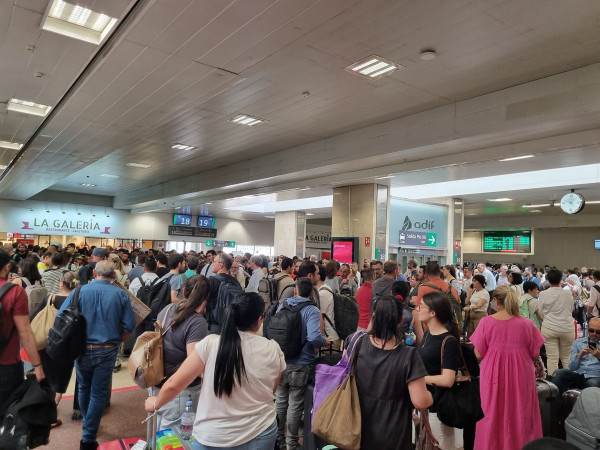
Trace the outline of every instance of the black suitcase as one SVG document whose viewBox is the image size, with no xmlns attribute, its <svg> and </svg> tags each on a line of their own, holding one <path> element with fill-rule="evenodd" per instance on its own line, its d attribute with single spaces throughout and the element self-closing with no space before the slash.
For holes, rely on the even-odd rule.
<svg viewBox="0 0 600 450">
<path fill-rule="evenodd" d="M 314 382 L 307 384 L 304 397 L 304 414 L 303 437 L 303 441 L 302 450 L 319 450 L 328 445 L 328 444 L 319 437 L 312 433 L 311 428 L 313 400 Z"/>
<path fill-rule="evenodd" d="M 540 407 L 540 411 L 542 423 L 543 437 L 553 437 L 558 438 L 560 434 L 559 418 L 558 416 L 561 400 L 558 388 L 551 382 L 544 380 L 536 379 L 538 398 Z"/>
<path fill-rule="evenodd" d="M 581 391 L 577 389 L 571 389 L 563 393 L 561 400 L 561 406 L 559 414 L 560 438 L 566 441 L 565 422 L 570 413 L 572 412 L 573 408 L 581 393 Z"/>
</svg>

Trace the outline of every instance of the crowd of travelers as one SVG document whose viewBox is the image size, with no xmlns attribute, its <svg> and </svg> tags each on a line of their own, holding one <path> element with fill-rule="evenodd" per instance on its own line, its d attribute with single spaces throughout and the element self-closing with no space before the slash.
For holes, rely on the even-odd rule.
<svg viewBox="0 0 600 450">
<path fill-rule="evenodd" d="M 562 392 L 600 386 L 600 316 L 600 270 L 489 264 L 442 265 L 432 260 L 421 266 L 411 259 L 404 270 L 395 260 L 342 264 L 334 260 L 280 256 L 272 260 L 264 255 L 233 255 L 223 252 L 170 252 L 68 246 L 43 248 L 7 243 L 0 252 L 0 285 L 3 340 L 8 341 L 0 356 L 0 413 L 11 394 L 23 381 L 24 371 L 31 370 L 39 382 L 46 378 L 59 402 L 75 367 L 79 408 L 84 421 L 80 449 L 97 449 L 97 433 L 110 388 L 115 361 L 128 356 L 127 342 L 134 343 L 139 329 L 128 295 L 142 298 L 154 285 L 165 283 L 168 300 L 155 317 L 164 329 L 164 381 L 151 388 L 144 410 L 158 417 L 159 429 L 177 427 L 190 399 L 196 412 L 191 445 L 198 449 L 217 448 L 300 449 L 303 441 L 312 437 L 306 391 L 314 388 L 315 364 L 337 352 L 344 359 L 347 342 L 360 341 L 354 363 L 362 422 L 360 448 L 407 449 L 413 441 L 413 409 L 427 411 L 442 449 L 517 449 L 544 436 L 536 378 L 547 378 Z M 76 302 L 87 324 L 84 344 L 75 362 L 53 358 L 37 346 L 31 322 L 51 306 L 58 317 Z M 447 393 L 467 371 L 477 386 L 475 414 L 465 415 L 459 428 L 447 415 Z M 334 314 L 338 298 L 351 298 L 358 305 L 358 322 L 350 334 L 342 333 Z M 302 326 L 295 332 L 281 318 L 295 314 Z M 265 286 L 270 286 L 274 303 L 265 300 Z"/>
</svg>

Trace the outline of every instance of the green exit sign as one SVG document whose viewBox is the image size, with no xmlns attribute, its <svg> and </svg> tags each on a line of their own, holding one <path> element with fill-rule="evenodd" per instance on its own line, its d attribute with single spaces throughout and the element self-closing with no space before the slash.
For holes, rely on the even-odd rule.
<svg viewBox="0 0 600 450">
<path fill-rule="evenodd" d="M 211 247 L 213 246 L 213 241 L 211 240 L 206 240 L 205 243 L 206 246 Z"/>
</svg>

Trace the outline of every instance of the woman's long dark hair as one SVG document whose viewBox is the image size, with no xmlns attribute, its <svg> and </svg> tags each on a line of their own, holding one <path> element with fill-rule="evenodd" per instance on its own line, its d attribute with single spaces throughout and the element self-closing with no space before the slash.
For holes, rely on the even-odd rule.
<svg viewBox="0 0 600 450">
<path fill-rule="evenodd" d="M 458 340 L 460 340 L 460 335 L 457 322 L 454 319 L 452 307 L 449 300 L 445 294 L 434 290 L 433 292 L 429 292 L 423 295 L 422 300 L 429 309 L 435 312 L 436 317 L 453 336 Z"/>
<path fill-rule="evenodd" d="M 34 285 L 36 281 L 41 281 L 42 279 L 41 275 L 37 266 L 37 262 L 32 258 L 28 257 L 21 261 L 21 276 L 27 278 L 30 283 Z"/>
<path fill-rule="evenodd" d="M 387 295 L 380 298 L 376 304 L 375 307 L 372 318 L 371 329 L 368 333 L 369 335 L 383 341 L 383 348 L 389 340 L 394 339 L 396 343 L 402 342 L 403 337 L 400 333 L 398 326 L 400 316 L 399 313 L 396 299 L 389 295 Z"/>
<path fill-rule="evenodd" d="M 246 372 L 239 331 L 246 331 L 252 329 L 264 312 L 265 302 L 258 293 L 245 293 L 237 296 L 230 306 L 226 309 L 222 326 L 214 374 L 214 391 L 217 397 L 221 398 L 225 394 L 230 397 L 235 383 L 241 386 L 242 376 L 246 377 Z"/>
<path fill-rule="evenodd" d="M 203 275 L 195 275 L 186 280 L 184 287 L 184 299 L 180 301 L 175 310 L 171 323 L 174 328 L 180 323 L 190 316 L 196 313 L 196 311 L 201 304 L 209 298 L 209 288 L 208 279 Z"/>
</svg>

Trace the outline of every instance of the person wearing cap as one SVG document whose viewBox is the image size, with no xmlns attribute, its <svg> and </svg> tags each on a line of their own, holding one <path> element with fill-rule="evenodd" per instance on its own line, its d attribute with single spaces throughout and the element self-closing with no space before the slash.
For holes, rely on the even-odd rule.
<svg viewBox="0 0 600 450">
<path fill-rule="evenodd" d="M 75 257 L 75 263 L 78 269 L 87 264 L 87 257 L 81 254 L 76 254 Z"/>
<path fill-rule="evenodd" d="M 107 254 L 104 248 L 97 247 L 92 251 L 91 262 L 85 265 L 79 269 L 78 274 L 81 286 L 90 283 L 94 277 L 93 273 L 97 263 L 106 259 Z"/>
</svg>

